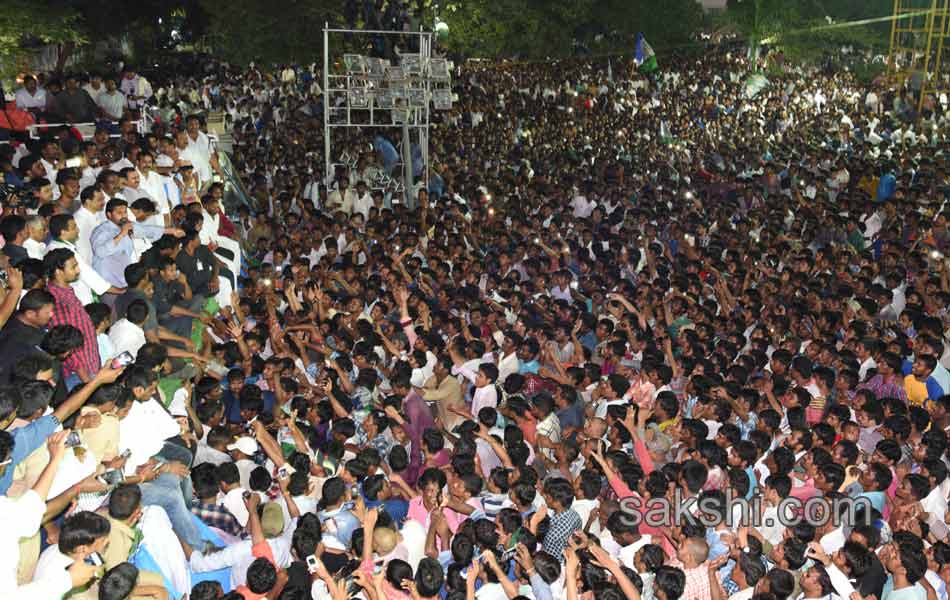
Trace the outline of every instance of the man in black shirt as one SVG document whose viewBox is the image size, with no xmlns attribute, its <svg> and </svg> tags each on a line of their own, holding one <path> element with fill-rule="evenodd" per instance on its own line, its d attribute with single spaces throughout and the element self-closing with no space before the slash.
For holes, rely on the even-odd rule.
<svg viewBox="0 0 950 600">
<path fill-rule="evenodd" d="M 153 296 L 153 300 L 159 323 L 163 326 L 173 330 L 191 330 L 193 319 L 210 322 L 211 318 L 201 313 L 206 300 L 203 296 L 193 294 L 187 280 L 186 276 L 180 272 L 175 260 L 167 256 L 160 256 L 157 260 L 160 267 L 154 280 L 155 291 Z"/>
<path fill-rule="evenodd" d="M 880 531 L 873 525 L 859 525 L 850 532 L 849 540 L 857 543 L 870 551 L 870 563 L 867 570 L 860 579 L 857 588 L 862 597 L 873 595 L 879 599 L 888 576 L 884 567 L 875 550 L 880 543 Z"/>
<path fill-rule="evenodd" d="M 201 244 L 198 232 L 190 231 L 181 239 L 182 247 L 176 258 L 176 263 L 181 272 L 185 276 L 193 294 L 208 297 L 213 296 L 218 292 L 219 286 L 218 278 L 220 270 L 220 263 L 213 255 L 209 249 Z"/>
<path fill-rule="evenodd" d="M 23 245 L 28 236 L 25 219 L 18 215 L 11 215 L 3 218 L 0 222 L 0 233 L 3 237 L 5 242 L 2 251 L 9 259 L 11 266 L 16 266 L 21 262 L 29 257 L 27 252 Z"/>
<path fill-rule="evenodd" d="M 47 326 L 51 318 L 55 299 L 47 290 L 35 289 L 29 291 L 20 301 L 18 312 L 7 323 L 0 332 L 0 381 L 6 382 L 13 367 L 21 357 L 34 353 L 41 353 L 38 347 L 44 338 Z"/>
</svg>

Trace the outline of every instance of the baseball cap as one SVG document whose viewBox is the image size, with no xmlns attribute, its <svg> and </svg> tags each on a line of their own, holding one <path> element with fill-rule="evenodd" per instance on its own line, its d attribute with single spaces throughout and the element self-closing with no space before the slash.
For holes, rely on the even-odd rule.
<svg viewBox="0 0 950 600">
<path fill-rule="evenodd" d="M 424 369 L 417 368 L 412 370 L 410 381 L 411 385 L 414 387 L 420 388 L 424 387 L 426 380 L 425 372 Z"/>
<path fill-rule="evenodd" d="M 261 526 L 265 538 L 272 538 L 280 536 L 283 532 L 284 526 L 284 520 L 282 508 L 277 504 L 272 502 L 264 505 L 261 517 Z"/>
<path fill-rule="evenodd" d="M 258 444 L 254 439 L 245 436 L 239 438 L 233 443 L 227 446 L 227 450 L 237 450 L 249 456 L 258 452 Z"/>
</svg>

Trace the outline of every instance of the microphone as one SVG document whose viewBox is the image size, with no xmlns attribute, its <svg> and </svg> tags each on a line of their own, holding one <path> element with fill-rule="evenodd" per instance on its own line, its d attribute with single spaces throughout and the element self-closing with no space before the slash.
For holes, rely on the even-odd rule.
<svg viewBox="0 0 950 600">
<path fill-rule="evenodd" d="M 130 222 L 128 218 L 124 218 L 119 221 L 118 225 L 119 225 L 121 229 L 123 227 Z M 132 231 L 130 230 L 127 235 L 131 238 L 132 236 Z"/>
</svg>

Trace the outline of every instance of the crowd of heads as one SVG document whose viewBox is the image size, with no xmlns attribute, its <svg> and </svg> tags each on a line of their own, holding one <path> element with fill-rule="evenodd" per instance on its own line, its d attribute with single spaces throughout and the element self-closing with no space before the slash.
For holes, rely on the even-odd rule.
<svg viewBox="0 0 950 600">
<path fill-rule="evenodd" d="M 147 95 L 85 141 L 68 127 L 0 151 L 8 193 L 1 222 L 8 290 L 0 306 L 0 409 L 3 500 L 21 522 L 9 539 L 38 537 L 18 554 L 30 570 L 3 574 L 5 585 L 44 586 L 60 595 L 89 584 L 107 600 L 159 593 L 192 598 L 565 598 L 749 599 L 945 597 L 950 576 L 947 440 L 950 412 L 947 333 L 950 284 L 945 98 L 858 80 L 847 70 L 795 64 L 772 52 L 767 87 L 752 89 L 747 54 L 729 45 L 711 46 L 700 56 L 660 56 L 661 70 L 645 76 L 624 60 L 578 59 L 531 64 L 474 62 L 459 66 L 454 109 L 434 112 L 430 163 L 407 191 L 390 182 L 399 172 L 380 148 L 400 142 L 381 129 L 340 130 L 332 146 L 333 174 L 324 173 L 323 94 L 316 67 L 242 68 L 211 61 L 192 74 L 124 85 Z M 234 144 L 227 173 L 208 142 L 209 121 L 218 117 Z M 225 207 L 224 177 L 250 199 Z M 76 78 L 47 103 L 70 107 Z M 56 510 L 35 511 L 31 489 Z M 741 519 L 734 500 L 753 507 Z"/>
</svg>

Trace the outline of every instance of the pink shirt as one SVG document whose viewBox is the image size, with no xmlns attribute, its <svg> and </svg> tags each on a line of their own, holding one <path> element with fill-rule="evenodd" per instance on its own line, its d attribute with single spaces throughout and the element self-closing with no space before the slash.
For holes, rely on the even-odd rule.
<svg viewBox="0 0 950 600">
<path fill-rule="evenodd" d="M 407 519 L 415 521 L 419 523 L 427 530 L 429 529 L 431 520 L 430 511 L 425 507 L 422 496 L 418 496 L 409 501 L 409 505 L 407 513 Z M 470 516 L 447 508 L 443 512 L 450 530 L 453 534 L 456 533 L 461 523 Z M 484 510 L 480 500 L 477 498 L 471 498 L 465 503 L 477 510 Z"/>
</svg>

